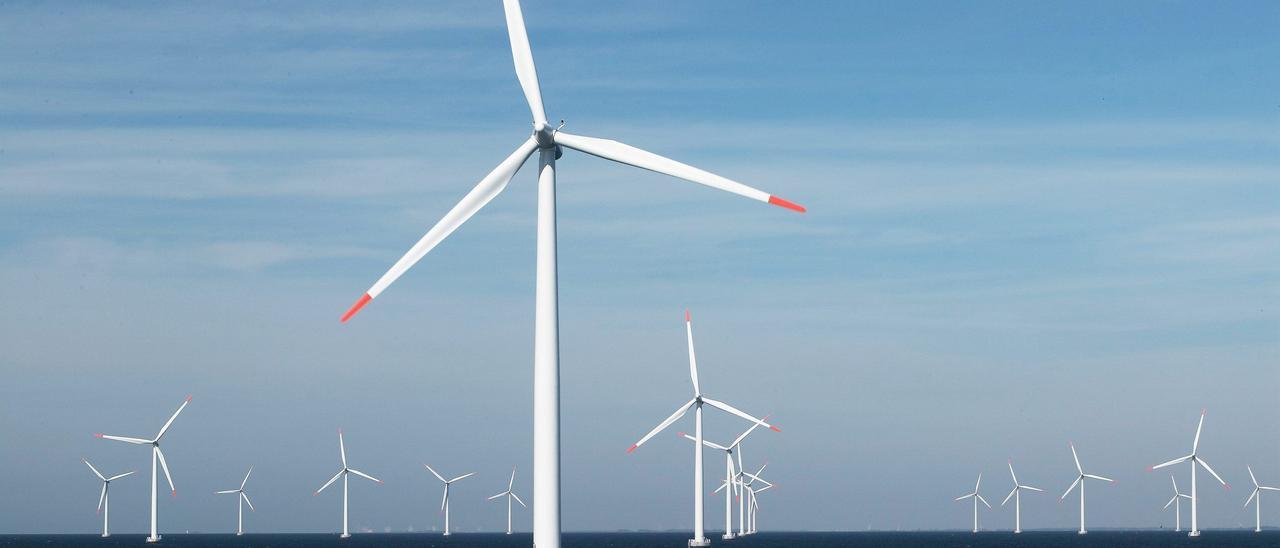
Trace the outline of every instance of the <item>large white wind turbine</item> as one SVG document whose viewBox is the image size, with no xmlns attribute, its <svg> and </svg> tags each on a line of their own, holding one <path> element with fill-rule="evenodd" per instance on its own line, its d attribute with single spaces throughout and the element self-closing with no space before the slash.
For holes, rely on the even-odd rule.
<svg viewBox="0 0 1280 548">
<path fill-rule="evenodd" d="M 1060 498 L 1060 503 L 1078 485 L 1080 489 L 1080 525 L 1078 533 L 1082 535 L 1087 533 L 1085 526 L 1085 479 L 1091 479 L 1113 483 L 1114 480 L 1100 476 L 1084 473 L 1073 444 L 1074 443 L 1070 443 L 1073 458 L 1078 471 L 1078 474 L 1075 480 L 1064 494 Z"/>
<path fill-rule="evenodd" d="M 1020 484 L 1013 469 L 1011 459 L 1008 463 L 1011 475 L 1014 485 L 1013 489 L 1002 503 L 1003 507 L 1013 497 L 1015 501 L 1015 534 L 1022 532 L 1020 522 L 1020 492 L 1024 490 L 1040 492 L 1044 490 L 1034 487 Z"/>
<path fill-rule="evenodd" d="M 721 490 L 727 489 L 731 491 L 738 488 L 734 462 L 734 454 L 740 447 L 740 443 L 763 422 L 758 422 L 753 425 L 726 447 L 704 439 L 703 444 L 710 448 L 724 451 L 726 456 L 726 478 L 721 487 L 713 491 L 713 495 Z M 728 540 L 735 538 L 732 527 L 732 502 L 730 493 L 726 491 L 725 502 L 725 532 L 722 538 Z M 681 431 L 679 435 L 687 439 L 696 441 L 695 437 Z M 741 501 L 740 490 L 739 488 L 739 501 Z M 739 456 L 739 468 L 741 463 Z M 766 416 L 764 420 L 770 418 Z"/>
<path fill-rule="evenodd" d="M 1164 507 L 1165 510 L 1172 504 L 1175 508 L 1175 532 L 1181 532 L 1180 519 L 1180 506 L 1182 498 L 1190 499 L 1191 497 L 1180 492 L 1176 484 L 1176 479 L 1171 474 L 1171 480 L 1174 494 Z"/>
<path fill-rule="evenodd" d="M 1259 485 L 1252 471 L 1251 466 L 1247 468 L 1253 483 L 1255 487 L 1250 496 L 1244 503 L 1245 509 L 1250 502 L 1255 502 L 1256 521 L 1255 532 L 1261 532 L 1261 516 L 1260 511 L 1261 491 L 1280 491 L 1280 488 Z"/>
<path fill-rule="evenodd" d="M 1181 463 L 1190 461 L 1191 467 L 1191 529 L 1188 535 L 1193 537 L 1201 535 L 1198 525 L 1197 464 L 1205 469 L 1227 489 L 1231 486 L 1221 478 L 1203 459 L 1198 456 L 1198 446 L 1206 412 L 1203 408 L 1195 435 L 1191 454 L 1162 463 L 1148 468 L 1149 471 Z"/>
<path fill-rule="evenodd" d="M 508 489 L 503 492 L 490 497 L 486 500 L 493 500 L 505 496 L 507 499 L 507 522 L 506 535 L 512 534 L 512 501 L 513 499 L 523 507 L 528 507 L 513 491 L 515 471 L 514 466 L 512 472 L 509 482 Z"/>
<path fill-rule="evenodd" d="M 447 480 L 431 467 L 424 463 L 424 467 L 429 471 L 444 484 L 444 486 L 441 509 L 444 515 L 444 530 L 443 535 L 447 536 L 450 535 L 450 513 L 449 496 L 451 484 L 465 478 L 476 474 L 473 472 Z"/>
<path fill-rule="evenodd" d="M 252 511 L 256 511 L 248 497 L 245 491 L 245 487 L 253 469 L 252 465 L 241 482 L 240 487 L 236 489 L 217 491 L 216 494 L 237 494 L 238 505 L 237 520 L 237 536 L 243 535 L 243 505 L 248 503 Z"/>
<path fill-rule="evenodd" d="M 105 477 L 86 459 L 81 459 L 102 482 L 102 487 L 97 512 L 103 514 L 103 528 L 102 537 L 109 537 L 109 484 L 113 481 L 135 473 L 131 471 L 111 477 Z"/>
<path fill-rule="evenodd" d="M 980 473 L 977 478 L 973 492 L 953 499 L 957 501 L 973 498 L 973 533 L 979 533 L 978 508 L 978 501 L 985 505 L 990 509 L 991 507 L 987 501 L 979 494 L 980 485 L 982 477 L 982 473 Z"/>
<path fill-rule="evenodd" d="M 353 474 L 383 485 L 383 481 L 358 470 L 348 467 L 342 430 L 339 429 L 340 452 L 342 468 L 329 480 L 312 494 L 317 495 L 341 477 L 343 482 L 343 503 L 342 532 L 339 538 L 348 538 L 351 536 L 349 532 L 348 507 L 348 475 Z"/>
<path fill-rule="evenodd" d="M 775 431 L 781 431 L 777 427 L 741 411 L 727 404 L 704 396 L 700 389 L 691 324 L 691 316 L 687 309 L 685 315 L 690 372 L 694 398 L 682 405 L 672 414 L 626 450 L 630 453 L 670 425 L 685 415 L 691 407 L 695 410 L 694 487 L 694 537 L 687 546 L 694 547 L 709 545 L 709 540 L 705 538 L 703 507 L 704 484 L 703 479 L 703 442 L 702 407 L 704 403 L 752 422 L 763 424 Z"/>
<path fill-rule="evenodd" d="M 549 124 L 543 107 L 538 79 L 520 5 L 517 0 L 504 0 L 504 9 L 516 73 L 532 114 L 532 135 L 475 186 L 471 191 L 396 262 L 341 318 L 346 321 L 370 301 L 378 296 L 426 254 L 502 191 L 526 160 L 536 151 L 539 155 L 535 301 L 534 358 L 534 544 L 540 548 L 559 548 L 560 532 L 559 375 L 556 225 L 556 182 L 555 165 L 563 147 L 624 164 L 668 175 L 763 202 L 802 212 L 801 206 L 732 180 L 616 141 L 569 134 Z"/>
<path fill-rule="evenodd" d="M 99 438 L 120 441 L 140 445 L 150 445 L 152 450 L 151 513 L 150 535 L 145 540 L 150 543 L 158 542 L 161 538 L 158 533 L 157 514 L 157 462 L 164 473 L 167 481 L 171 488 L 172 496 L 176 497 L 176 491 L 164 455 L 159 446 L 159 442 L 178 416 L 189 403 L 192 398 L 189 394 L 186 399 L 161 428 L 153 439 L 145 439 L 97 434 L 95 436 Z"/>
</svg>

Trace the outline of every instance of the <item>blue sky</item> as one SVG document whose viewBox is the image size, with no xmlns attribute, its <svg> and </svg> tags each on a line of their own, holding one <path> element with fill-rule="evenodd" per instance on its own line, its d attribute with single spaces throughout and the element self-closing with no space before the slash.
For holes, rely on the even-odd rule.
<svg viewBox="0 0 1280 548">
<path fill-rule="evenodd" d="M 524 8 L 549 116 L 576 133 L 617 139 L 743 181 L 810 207 L 802 216 L 567 151 L 559 170 L 566 529 L 688 528 L 689 448 L 672 434 L 627 457 L 622 451 L 689 395 L 681 314 L 693 309 L 705 391 L 754 413 L 774 413 L 784 433 L 757 436 L 745 451 L 780 483 L 760 519 L 768 529 L 963 528 L 969 509 L 952 501 L 984 470 L 987 499 L 1004 498 L 1006 458 L 1014 458 L 1023 479 L 1052 493 L 1025 501 L 1025 527 L 1071 527 L 1074 508 L 1053 502 L 1073 477 L 1067 441 L 1075 440 L 1088 467 L 1122 481 L 1090 491 L 1093 526 L 1166 526 L 1167 477 L 1144 468 L 1186 452 L 1201 407 L 1209 407 L 1203 454 L 1237 489 L 1204 489 L 1203 521 L 1210 528 L 1248 522 L 1245 464 L 1280 483 L 1280 445 L 1266 433 L 1276 421 L 1280 232 L 1279 6 L 1249 1 L 1207 8 L 1194 3 L 680 3 L 610 5 L 529 2 Z M 24 471 L 0 484 L 28 502 L 0 517 L 2 532 L 94 531 L 94 484 L 81 455 L 111 471 L 145 467 L 146 453 L 92 439 L 92 432 L 147 436 L 189 392 L 196 396 L 166 445 L 181 497 L 162 502 L 162 531 L 233 528 L 231 502 L 213 497 L 256 464 L 249 530 L 335 531 L 338 497 L 308 495 L 337 468 L 335 428 L 345 427 L 353 464 L 388 481 L 386 486 L 353 485 L 353 528 L 427 529 L 437 523 L 438 487 L 419 463 L 481 474 L 456 493 L 455 527 L 499 530 L 504 510 L 481 499 L 500 490 L 511 465 L 529 493 L 534 206 L 532 169 L 347 326 L 338 315 L 446 210 L 528 134 L 528 113 L 514 76 L 499 3 L 426 4 L 0 4 L 0 301 L 1 434 L 0 466 Z M 145 527 L 145 480 L 114 487 L 113 521 L 121 531 Z M 709 436 L 729 440 L 743 424 L 708 413 Z M 997 510 L 983 522 L 1008 528 L 1012 517 Z M 707 523 L 722 519 L 712 500 Z"/>
</svg>

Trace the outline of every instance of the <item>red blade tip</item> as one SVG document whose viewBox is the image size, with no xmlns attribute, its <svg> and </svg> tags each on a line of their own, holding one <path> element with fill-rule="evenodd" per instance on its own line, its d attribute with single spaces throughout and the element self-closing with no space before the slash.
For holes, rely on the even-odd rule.
<svg viewBox="0 0 1280 548">
<path fill-rule="evenodd" d="M 96 438 L 103 438 L 103 434 L 99 433 L 95 433 L 94 436 Z"/>
<path fill-rule="evenodd" d="M 188 395 L 186 398 L 186 401 L 189 402 L 192 400 L 192 395 Z"/>
<path fill-rule="evenodd" d="M 1231 488 L 1230 484 L 1229 483 L 1227 483 L 1223 485 L 1226 490 L 1230 490 Z"/>
<path fill-rule="evenodd" d="M 690 312 L 687 308 L 685 312 L 686 322 L 691 322 L 691 314 Z"/>
<path fill-rule="evenodd" d="M 677 432 L 677 436 L 679 437 L 683 437 L 685 434 L 685 432 Z"/>
<path fill-rule="evenodd" d="M 383 483 L 384 485 L 384 481 L 380 480 L 379 479 L 378 484 L 382 485 Z"/>
<path fill-rule="evenodd" d="M 637 449 L 638 445 L 633 444 L 633 445 L 629 447 L 626 451 L 626 453 L 630 453 Z"/>
<path fill-rule="evenodd" d="M 772 430 L 776 432 L 781 432 L 780 428 L 779 428 L 776 426 L 771 425 L 770 428 Z"/>
<path fill-rule="evenodd" d="M 313 496 L 317 496 L 319 492 L 318 491 L 314 491 L 316 492 L 313 492 Z"/>
<path fill-rule="evenodd" d="M 368 293 L 364 293 L 356 302 L 341 318 L 341 322 L 346 322 L 371 300 L 372 298 Z"/>
<path fill-rule="evenodd" d="M 171 496 L 175 498 L 176 498 L 176 490 L 174 490 L 171 492 Z"/>
<path fill-rule="evenodd" d="M 769 201 L 770 204 L 775 205 L 803 213 L 807 210 L 802 206 L 776 196 L 770 196 Z"/>
<path fill-rule="evenodd" d="M 1152 472 L 1154 470 L 1154 466 L 1148 466 L 1147 470 L 1148 472 Z"/>
</svg>

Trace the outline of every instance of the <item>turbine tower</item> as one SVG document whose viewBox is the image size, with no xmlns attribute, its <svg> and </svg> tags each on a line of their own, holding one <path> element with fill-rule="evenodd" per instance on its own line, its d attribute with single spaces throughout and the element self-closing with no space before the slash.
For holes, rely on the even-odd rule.
<svg viewBox="0 0 1280 548">
<path fill-rule="evenodd" d="M 1180 504 L 1182 498 L 1190 499 L 1191 497 L 1180 492 L 1176 484 L 1176 479 L 1171 474 L 1171 479 L 1174 494 L 1172 498 L 1168 501 L 1164 507 L 1165 510 L 1172 504 L 1175 508 L 1175 532 L 1181 532 L 1180 519 Z"/>
<path fill-rule="evenodd" d="M 675 412 L 627 449 L 627 454 L 632 452 L 647 441 L 673 423 L 683 417 L 690 408 L 694 408 L 695 412 L 694 486 L 694 538 L 689 541 L 688 546 L 693 547 L 709 546 L 710 541 L 705 537 L 703 503 L 704 486 L 703 477 L 703 442 L 702 407 L 704 403 L 754 423 L 760 423 L 776 431 L 780 429 L 724 403 L 704 396 L 700 389 L 692 331 L 690 313 L 686 309 L 685 316 L 690 372 L 693 390 L 693 399 L 679 407 Z"/>
<path fill-rule="evenodd" d="M 507 497 L 507 522 L 506 535 L 512 535 L 512 500 L 517 501 L 523 508 L 528 506 L 514 493 L 513 488 L 515 472 L 515 467 L 513 467 L 512 473 L 509 481 L 508 490 L 490 497 L 486 500 L 493 500 L 502 497 Z M 536 506 L 535 508 L 535 516 L 536 514 Z"/>
<path fill-rule="evenodd" d="M 424 463 L 424 467 L 428 470 L 438 479 L 444 484 L 444 486 L 441 509 L 444 515 L 444 529 L 443 536 L 450 536 L 450 527 L 449 494 L 451 484 L 465 478 L 476 474 L 473 472 L 447 480 L 431 467 Z"/>
<path fill-rule="evenodd" d="M 968 494 L 955 498 L 954 501 L 958 501 L 973 498 L 973 533 L 979 533 L 978 508 L 978 502 L 981 502 L 990 509 L 991 507 L 987 501 L 979 494 L 979 490 L 982 477 L 981 472 L 977 478 L 975 485 L 974 491 Z"/>
<path fill-rule="evenodd" d="M 343 482 L 343 503 L 342 532 L 339 538 L 348 538 L 351 536 L 349 532 L 348 497 L 348 476 L 351 474 L 373 481 L 379 484 L 383 484 L 383 481 L 373 477 L 363 472 L 349 467 L 346 456 L 342 430 L 339 429 L 340 452 L 342 468 L 329 480 L 317 490 L 313 493 L 313 497 L 317 495 L 341 477 Z"/>
<path fill-rule="evenodd" d="M 1003 507 L 1012 497 L 1015 501 L 1015 527 L 1014 534 L 1022 533 L 1020 522 L 1020 491 L 1027 490 L 1039 492 L 1043 491 L 1042 489 L 1025 485 L 1019 483 L 1013 469 L 1011 458 L 1008 463 L 1011 475 L 1014 485 L 1013 489 L 1002 503 Z"/>
<path fill-rule="evenodd" d="M 1091 479 L 1113 483 L 1114 480 L 1100 476 L 1084 473 L 1073 444 L 1072 442 L 1070 445 L 1074 461 L 1078 471 L 1078 474 L 1075 480 L 1060 499 L 1060 503 L 1078 485 L 1080 488 L 1080 527 L 1077 533 L 1081 535 L 1088 533 L 1085 526 L 1085 479 Z"/>
<path fill-rule="evenodd" d="M 189 394 L 186 399 L 162 427 L 153 439 L 145 439 L 97 434 L 98 438 L 125 442 L 140 445 L 150 445 L 152 450 L 151 512 L 150 533 L 146 540 L 149 543 L 158 542 L 161 538 L 158 533 L 157 514 L 157 463 L 164 472 L 167 481 L 171 488 L 171 494 L 176 498 L 176 491 L 164 455 L 159 446 L 159 442 L 178 416 L 189 403 L 192 398 Z"/>
<path fill-rule="evenodd" d="M 539 548 L 560 548 L 560 429 L 556 208 L 556 162 L 565 148 L 685 180 L 800 212 L 806 211 L 801 206 L 732 180 L 616 141 L 569 134 L 549 125 L 543 106 L 538 78 L 519 0 L 504 0 L 504 10 L 516 74 L 532 114 L 532 135 L 485 177 L 376 282 L 341 318 L 345 322 L 384 290 L 450 234 L 504 190 L 517 171 L 536 150 L 539 154 L 537 211 L 534 352 L 534 544 Z"/>
<path fill-rule="evenodd" d="M 1191 454 L 1162 463 L 1148 468 L 1148 472 L 1158 469 L 1189 461 L 1191 465 L 1191 531 L 1187 534 L 1193 537 L 1200 536 L 1198 525 L 1197 464 L 1208 472 L 1223 485 L 1225 489 L 1230 489 L 1230 485 L 1221 478 L 1203 459 L 1198 456 L 1198 445 L 1207 409 L 1202 409 L 1202 411 L 1195 435 Z"/>
<path fill-rule="evenodd" d="M 252 511 L 256 511 L 245 492 L 245 487 L 253 469 L 251 466 L 238 489 L 217 491 L 215 494 L 238 494 L 237 530 L 236 535 L 243 536 L 243 505 L 248 503 Z"/>
<path fill-rule="evenodd" d="M 713 495 L 726 488 L 737 488 L 736 481 L 737 476 L 733 460 L 735 453 L 744 439 L 759 426 L 764 423 L 758 421 L 737 438 L 727 447 L 716 444 L 704 439 L 702 444 L 713 449 L 724 451 L 726 456 L 726 478 L 722 486 L 714 491 Z M 735 538 L 732 527 L 732 504 L 731 497 L 726 492 L 725 503 L 725 532 L 721 539 L 730 540 Z M 681 431 L 679 435 L 687 439 L 696 441 L 695 437 Z M 741 501 L 741 493 L 739 488 L 739 500 Z M 763 420 L 768 420 L 769 416 L 765 416 Z"/>
<path fill-rule="evenodd" d="M 105 538 L 110 536 L 109 531 L 109 484 L 113 481 L 135 473 L 131 471 L 111 477 L 105 477 L 86 459 L 81 459 L 102 482 L 102 486 L 97 512 L 103 514 L 103 531 L 101 536 Z"/>
<path fill-rule="evenodd" d="M 1261 523 L 1260 504 L 1262 491 L 1280 491 L 1280 488 L 1259 485 L 1250 467 L 1247 467 L 1252 481 L 1255 487 L 1249 498 L 1245 502 L 1244 506 L 1246 509 L 1250 502 L 1255 502 L 1256 523 L 1255 528 L 1255 532 L 1261 532 Z"/>
</svg>

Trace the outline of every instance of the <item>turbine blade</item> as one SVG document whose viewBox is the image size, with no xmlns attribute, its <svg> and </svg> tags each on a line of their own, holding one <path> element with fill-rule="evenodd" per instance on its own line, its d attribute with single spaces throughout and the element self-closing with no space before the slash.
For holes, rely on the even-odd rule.
<svg viewBox="0 0 1280 548">
<path fill-rule="evenodd" d="M 1180 463 L 1184 462 L 1192 458 L 1194 455 L 1188 455 L 1150 467 L 1149 470 L 1154 470 Z"/>
<path fill-rule="evenodd" d="M 440 474 L 427 464 L 424 463 L 424 467 L 430 471 L 433 475 L 439 479 L 439 481 L 443 482 L 447 484 L 449 482 L 443 478 Z"/>
<path fill-rule="evenodd" d="M 1192 453 L 1195 454 L 1198 449 L 1198 444 L 1200 437 L 1202 429 L 1205 416 L 1207 412 L 1207 409 L 1202 409 L 1202 411 L 1193 443 L 1193 449 Z"/>
<path fill-rule="evenodd" d="M 509 482 L 508 492 L 511 492 L 513 488 L 515 474 L 516 470 L 514 466 L 510 477 Z"/>
<path fill-rule="evenodd" d="M 114 476 L 104 479 L 108 482 L 117 480 L 135 473 L 135 471 L 131 471 Z"/>
<path fill-rule="evenodd" d="M 738 416 L 748 421 L 761 423 L 775 431 L 780 432 L 779 428 L 729 405 L 723 402 L 704 397 L 703 402 L 724 411 Z"/>
<path fill-rule="evenodd" d="M 1202 459 L 1198 457 L 1194 460 L 1198 463 L 1216 479 L 1225 487 L 1230 488 L 1229 484 L 1228 484 Z"/>
<path fill-rule="evenodd" d="M 1001 506 L 1004 506 L 1014 495 L 1017 491 L 1018 487 L 1015 486 L 1013 490 L 1010 491 L 1006 498 L 1002 501 Z"/>
<path fill-rule="evenodd" d="M 242 491 L 240 495 L 249 506 L 250 506 L 251 510 L 256 512 L 256 508 L 255 508 L 247 495 L 247 494 Z"/>
<path fill-rule="evenodd" d="M 1013 468 L 1011 458 L 1008 462 L 1008 467 L 1011 474 L 1011 476 L 1015 485 L 1015 486 L 1019 485 Z"/>
<path fill-rule="evenodd" d="M 512 491 L 511 495 L 522 507 L 526 507 L 527 509 L 527 505 L 522 501 L 518 495 L 513 492 Z"/>
<path fill-rule="evenodd" d="M 317 495 L 324 490 L 329 486 L 335 482 L 345 471 L 344 469 L 338 472 L 329 480 L 313 493 L 313 495 Z"/>
<path fill-rule="evenodd" d="M 191 401 L 192 396 L 188 395 L 186 399 L 162 427 L 157 434 L 153 441 L 159 441 L 167 431 L 179 415 Z"/>
<path fill-rule="evenodd" d="M 701 396 L 698 374 L 696 363 L 696 358 L 693 338 L 691 324 L 691 313 L 686 309 L 686 322 L 687 340 L 689 359 L 690 373 L 695 397 Z"/>
<path fill-rule="evenodd" d="M 377 483 L 381 484 L 384 482 L 367 474 L 355 469 L 349 469 L 350 473 L 351 473 Z"/>
<path fill-rule="evenodd" d="M 105 477 L 86 459 L 81 459 L 89 468 L 99 479 L 103 481 L 107 481 Z"/>
<path fill-rule="evenodd" d="M 975 493 L 979 491 L 980 489 L 980 485 L 982 478 L 982 473 L 980 473 L 977 478 L 977 480 L 975 486 Z"/>
<path fill-rule="evenodd" d="M 476 474 L 475 472 L 471 472 L 454 478 L 450 480 L 449 479 L 449 483 L 457 482 L 458 481 L 474 475 Z"/>
<path fill-rule="evenodd" d="M 644 436 L 627 450 L 628 453 L 632 452 L 671 424 L 680 419 L 687 411 L 691 407 L 696 403 L 696 398 L 681 406 L 672 414 Z"/>
<path fill-rule="evenodd" d="M 97 508 L 96 513 L 100 513 L 104 502 L 107 491 L 107 484 L 104 480 L 100 493 L 100 497 Z"/>
<path fill-rule="evenodd" d="M 1179 494 L 1180 493 L 1177 486 L 1175 477 L 1172 475 L 1170 475 L 1173 488 L 1175 494 Z"/>
<path fill-rule="evenodd" d="M 1039 492 L 1043 492 L 1043 489 L 1037 488 L 1036 487 L 1021 485 L 1023 486 L 1019 486 L 1019 488 Z"/>
<path fill-rule="evenodd" d="M 756 200 L 800 212 L 806 212 L 804 207 L 743 184 L 677 161 L 615 141 L 569 134 L 564 132 L 557 132 L 554 137 L 557 144 L 592 155 L 617 162 L 668 175 Z"/>
<path fill-rule="evenodd" d="M 1280 488 L 1265 486 L 1258 486 L 1257 488 L 1261 490 L 1274 491 L 1280 491 Z"/>
<path fill-rule="evenodd" d="M 1084 476 L 1077 476 L 1077 477 L 1070 486 L 1066 492 L 1059 498 L 1062 500 L 1075 489 L 1076 486 L 1080 483 Z"/>
<path fill-rule="evenodd" d="M 748 429 L 743 433 L 737 437 L 729 447 L 736 447 L 757 428 L 762 425 L 764 425 L 771 415 L 767 415 L 760 420 L 756 422 Z"/>
<path fill-rule="evenodd" d="M 1083 478 L 1084 477 L 1097 480 L 1110 482 L 1114 482 L 1114 480 L 1104 477 L 1096 475 L 1088 474 L 1083 474 Z"/>
<path fill-rule="evenodd" d="M 1259 495 L 1259 489 L 1255 488 L 1245 502 L 1243 506 L 1246 507 Z"/>
<path fill-rule="evenodd" d="M 975 494 L 971 493 L 954 499 L 955 501 L 959 501 L 967 499 L 975 496 Z"/>
<path fill-rule="evenodd" d="M 729 451 L 729 448 L 720 445 L 705 439 L 703 441 L 703 445 L 710 448 L 719 450 L 724 451 Z M 696 442 L 696 437 L 686 433 L 681 432 L 677 434 L 682 437 Z"/>
<path fill-rule="evenodd" d="M 712 492 L 713 495 L 718 493 L 723 490 L 724 490 L 729 486 L 728 482 L 724 482 L 722 481 L 720 486 Z"/>
<path fill-rule="evenodd" d="M 135 444 L 150 444 L 151 440 L 128 437 L 115 436 L 100 434 L 96 434 L 96 437 L 103 439 L 119 441 Z"/>
<path fill-rule="evenodd" d="M 507 185 L 514 175 L 537 147 L 536 141 L 531 137 L 487 175 L 415 244 L 342 316 L 341 321 L 346 322 L 372 299 L 376 297 L 424 256 L 501 192 Z"/>
<path fill-rule="evenodd" d="M 443 512 L 447 504 L 449 491 L 449 485 L 450 484 L 446 483 L 443 490 L 442 499 L 440 507 L 440 511 Z"/>
<path fill-rule="evenodd" d="M 252 465 L 246 474 L 246 475 L 242 481 L 240 488 L 242 492 L 253 470 L 253 466 Z"/>
<path fill-rule="evenodd" d="M 508 492 L 503 492 L 487 498 L 487 500 L 492 500 L 508 495 Z"/>
<path fill-rule="evenodd" d="M 171 488 L 171 492 L 176 496 L 176 488 L 173 483 L 167 463 L 163 453 L 158 446 L 154 446 L 154 450 L 158 459 L 160 465 L 165 475 L 167 481 Z"/>
<path fill-rule="evenodd" d="M 237 489 L 233 489 L 231 490 L 226 490 L 216 491 L 215 494 L 227 494 L 238 493 L 241 491 Z"/>
<path fill-rule="evenodd" d="M 540 93 L 540 88 L 523 18 L 521 7 L 518 0 L 504 0 L 504 10 L 516 73 L 529 105 L 535 124 L 546 124 L 545 112 Z"/>
<path fill-rule="evenodd" d="M 1251 469 L 1251 466 L 1247 466 L 1247 469 L 1249 473 L 1252 482 L 1257 488 L 1259 485 L 1254 474 Z M 86 460 L 86 464 L 88 463 Z"/>
<path fill-rule="evenodd" d="M 345 445 L 342 430 L 339 428 L 340 452 L 342 465 L 344 469 L 347 468 L 347 460 L 345 452 Z"/>
<path fill-rule="evenodd" d="M 1163 509 L 1166 509 L 1177 501 L 1179 495 L 1175 495 L 1164 505 Z M 1247 501 L 1246 504 L 1247 506 Z"/>
<path fill-rule="evenodd" d="M 1079 473 L 1083 474 L 1082 468 L 1076 451 L 1073 443 L 1069 443 L 1073 455 L 1073 459 L 1077 468 Z"/>
<path fill-rule="evenodd" d="M 981 502 L 990 509 L 991 509 L 991 505 L 980 495 L 976 495 L 979 501 Z"/>
</svg>

